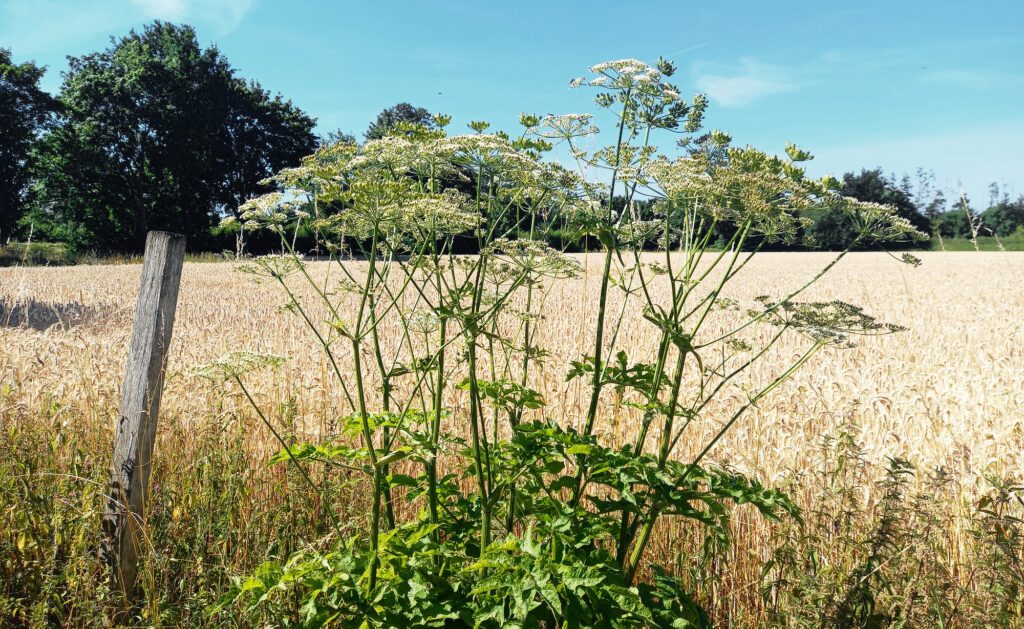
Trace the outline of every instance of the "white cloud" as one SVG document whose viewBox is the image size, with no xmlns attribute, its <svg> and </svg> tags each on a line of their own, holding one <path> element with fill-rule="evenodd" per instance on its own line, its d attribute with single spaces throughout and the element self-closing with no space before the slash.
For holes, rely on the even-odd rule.
<svg viewBox="0 0 1024 629">
<path fill-rule="evenodd" d="M 77 2 L 66 0 L 16 0 L 5 3 L 0 14 L 0 40 L 19 57 L 29 57 L 59 50 L 67 50 L 70 44 L 89 39 L 98 34 L 127 29 L 133 23 L 132 10 L 125 11 L 125 7 L 113 2 Z"/>
<path fill-rule="evenodd" d="M 746 58 L 741 60 L 741 68 L 728 70 L 717 69 L 711 70 L 705 64 L 694 64 L 694 82 L 699 90 L 708 94 L 711 99 L 726 107 L 742 107 L 762 97 L 794 91 L 806 85 L 805 81 L 799 80 L 792 69 L 760 63 L 752 59 Z"/>
<path fill-rule="evenodd" d="M 20 58 L 72 50 L 78 43 L 94 40 L 97 35 L 121 35 L 131 28 L 156 19 L 189 23 L 196 27 L 202 37 L 223 35 L 237 28 L 255 0 L 9 0 L 0 7 L 0 40 Z"/>
<path fill-rule="evenodd" d="M 180 19 L 186 14 L 187 0 L 132 0 L 132 3 L 146 14 L 155 17 L 167 19 Z"/>
<path fill-rule="evenodd" d="M 815 83 L 858 80 L 870 79 L 874 75 L 884 75 L 888 70 L 918 67 L 922 59 L 943 51 L 943 46 L 934 50 L 898 48 L 864 50 L 825 50 L 801 63 L 786 66 L 767 64 L 748 57 L 732 65 L 696 63 L 691 67 L 695 84 L 721 105 L 727 107 L 742 107 L 764 97 L 791 92 Z M 984 69 L 974 71 L 960 69 L 936 70 L 924 71 L 916 80 L 923 82 L 945 84 L 962 89 L 989 90 L 1024 83 L 1024 76 L 1002 72 L 995 72 Z M 960 42 L 962 48 L 969 44 Z"/>
<path fill-rule="evenodd" d="M 210 25 L 217 29 L 219 34 L 224 34 L 237 28 L 243 18 L 253 4 L 253 0 L 132 0 L 132 3 L 150 19 L 161 19 L 171 21 L 184 21 Z"/>
<path fill-rule="evenodd" d="M 997 89 L 1002 87 L 1019 85 L 1024 81 L 1024 77 L 1016 74 L 981 71 L 957 70 L 941 70 L 928 72 L 920 79 L 925 82 L 943 84 L 965 89 L 978 90 L 986 90 Z"/>
</svg>

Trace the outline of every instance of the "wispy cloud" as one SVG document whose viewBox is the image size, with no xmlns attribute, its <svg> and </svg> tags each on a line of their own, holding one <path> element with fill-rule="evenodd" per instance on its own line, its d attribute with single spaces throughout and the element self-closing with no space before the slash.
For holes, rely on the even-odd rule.
<svg viewBox="0 0 1024 629">
<path fill-rule="evenodd" d="M 727 68 L 720 66 L 713 67 L 706 64 L 694 64 L 694 82 L 698 89 L 708 94 L 711 99 L 726 107 L 743 107 L 762 97 L 795 91 L 808 84 L 794 69 L 785 67 L 761 63 L 748 57 L 740 61 L 739 67 Z"/>
<path fill-rule="evenodd" d="M 89 39 L 98 34 L 124 29 L 133 23 L 133 11 L 117 3 L 89 2 L 77 2 L 66 0 L 15 0 L 5 3 L 0 11 L 0 39 L 13 50 L 16 56 L 31 56 L 44 54 L 57 50 L 67 50 L 70 44 Z"/>
<path fill-rule="evenodd" d="M 147 14 L 157 16 L 162 16 L 168 19 L 179 19 L 185 16 L 188 3 L 186 0 L 132 0 L 132 3 Z"/>
<path fill-rule="evenodd" d="M 1016 74 L 985 71 L 973 71 L 954 69 L 950 70 L 931 71 L 924 74 L 920 80 L 929 83 L 934 83 L 974 90 L 990 90 L 1008 86 L 1017 86 L 1024 83 L 1024 76 Z"/>
<path fill-rule="evenodd" d="M 253 0 L 9 0 L 0 7 L 0 40 L 20 57 L 31 56 L 72 49 L 77 43 L 92 40 L 99 34 L 120 34 L 130 28 L 155 19 L 191 23 L 209 36 L 225 35 L 237 28 L 253 4 Z"/>
<path fill-rule="evenodd" d="M 690 67 L 695 85 L 724 107 L 743 107 L 765 97 L 792 92 L 811 85 L 859 81 L 898 74 L 915 73 L 911 79 L 923 83 L 940 84 L 962 89 L 977 90 L 989 90 L 1024 84 L 1024 75 L 996 71 L 986 68 L 974 70 L 960 69 L 932 69 L 928 67 L 929 60 L 941 56 L 946 56 L 952 51 L 962 51 L 990 45 L 989 41 L 936 44 L 925 48 L 892 47 L 866 50 L 840 49 L 825 50 L 797 64 L 779 65 L 765 63 L 752 57 L 743 58 L 733 64 L 696 62 Z"/>
<path fill-rule="evenodd" d="M 219 30 L 218 34 L 224 34 L 236 29 L 253 4 L 253 0 L 131 0 L 134 5 L 150 19 L 161 19 L 173 21 L 185 21 L 205 23 Z"/>
</svg>

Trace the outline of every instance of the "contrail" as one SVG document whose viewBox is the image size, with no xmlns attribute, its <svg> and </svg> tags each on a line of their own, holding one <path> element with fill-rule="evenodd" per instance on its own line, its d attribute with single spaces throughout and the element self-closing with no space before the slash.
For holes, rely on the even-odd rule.
<svg viewBox="0 0 1024 629">
<path fill-rule="evenodd" d="M 692 46 L 675 52 L 669 53 L 665 56 L 671 57 L 676 55 L 681 54 L 695 50 L 711 45 L 712 42 L 708 41 L 703 43 Z"/>
</svg>

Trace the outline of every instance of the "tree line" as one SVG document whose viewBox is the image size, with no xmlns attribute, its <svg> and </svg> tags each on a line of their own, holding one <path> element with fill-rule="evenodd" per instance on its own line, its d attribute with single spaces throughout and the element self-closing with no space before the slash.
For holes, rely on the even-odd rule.
<svg viewBox="0 0 1024 629">
<path fill-rule="evenodd" d="M 27 237 L 63 244 L 72 251 L 133 252 L 141 250 L 147 231 L 161 229 L 185 233 L 193 251 L 239 248 L 243 241 L 220 226 L 221 218 L 232 215 L 245 200 L 270 190 L 262 181 L 326 144 L 357 141 L 353 135 L 338 130 L 319 138 L 313 131 L 317 121 L 291 102 L 262 88 L 258 82 L 240 77 L 216 46 L 201 48 L 193 27 L 157 21 L 112 42 L 106 50 L 71 58 L 58 95 L 50 95 L 39 86 L 46 70 L 32 62 L 15 64 L 9 49 L 0 49 L 0 243 Z M 919 171 L 917 187 L 877 169 L 845 174 L 844 193 L 862 200 L 891 204 L 920 230 L 948 238 L 1024 233 L 1024 196 L 1013 200 L 995 189 L 988 210 L 974 215 L 965 199 L 947 200 L 930 173 Z M 366 141 L 418 127 L 433 128 L 434 120 L 428 111 L 404 102 L 382 111 L 363 134 Z M 851 237 L 847 224 L 826 210 L 811 216 L 803 247 L 842 249 Z M 561 232 L 554 216 L 547 230 L 563 247 L 581 246 L 577 234 Z M 657 212 L 647 201 L 635 200 L 638 219 Z M 271 245 L 251 235 L 247 250 L 258 253 Z M 690 143 L 689 151 L 711 150 L 703 137 Z"/>
</svg>

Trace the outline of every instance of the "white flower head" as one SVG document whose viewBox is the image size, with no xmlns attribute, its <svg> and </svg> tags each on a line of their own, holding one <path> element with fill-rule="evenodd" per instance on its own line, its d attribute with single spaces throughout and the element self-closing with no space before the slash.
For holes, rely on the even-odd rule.
<svg viewBox="0 0 1024 629">
<path fill-rule="evenodd" d="M 571 138 L 596 134 L 600 129 L 591 123 L 593 116 L 589 114 L 546 115 L 541 122 L 541 128 L 537 135 L 550 139 L 566 140 Z"/>
</svg>

